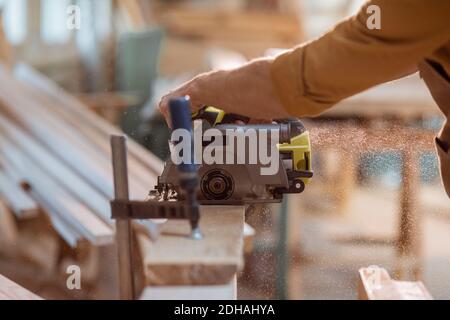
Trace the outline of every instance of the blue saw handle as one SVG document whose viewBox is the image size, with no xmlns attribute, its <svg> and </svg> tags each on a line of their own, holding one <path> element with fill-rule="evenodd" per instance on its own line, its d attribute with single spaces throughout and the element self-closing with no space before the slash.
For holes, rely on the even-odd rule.
<svg viewBox="0 0 450 320">
<path fill-rule="evenodd" d="M 172 130 L 180 129 L 184 129 L 190 132 L 191 146 L 191 150 L 190 163 L 185 163 L 183 162 L 177 166 L 178 170 L 182 172 L 190 173 L 196 172 L 197 168 L 194 162 L 194 146 L 192 125 L 192 121 L 190 103 L 189 96 L 174 98 L 169 100 L 169 111 L 171 119 L 172 125 Z"/>
</svg>

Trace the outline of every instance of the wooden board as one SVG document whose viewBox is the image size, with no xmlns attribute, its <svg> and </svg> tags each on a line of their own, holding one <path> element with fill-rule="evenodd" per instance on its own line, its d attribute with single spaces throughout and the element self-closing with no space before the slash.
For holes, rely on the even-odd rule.
<svg viewBox="0 0 450 320">
<path fill-rule="evenodd" d="M 422 282 L 418 281 L 414 282 L 402 281 L 396 281 L 391 278 L 385 269 L 377 266 L 373 266 L 366 268 L 362 268 L 358 271 L 359 299 L 362 300 L 432 300 L 432 296 L 425 287 Z"/>
<path fill-rule="evenodd" d="M 20 149 L 38 165 L 40 170 L 69 192 L 70 196 L 79 201 L 82 206 L 86 206 L 106 223 L 111 224 L 108 199 L 113 198 L 112 173 L 109 134 L 120 131 L 99 119 L 75 99 L 44 77 L 33 73 L 33 81 L 51 89 L 49 93 L 15 79 L 13 75 L 6 70 L 0 70 L 0 79 L 7 84 L 0 91 L 0 116 L 2 120 L 2 130 L 8 135 L 8 139 L 18 145 Z M 149 190 L 156 182 L 157 170 L 162 169 L 162 162 L 154 157 L 151 153 L 129 140 L 129 151 L 130 198 L 145 200 Z M 145 225 L 148 233 L 154 238 L 158 235 L 158 224 L 162 223 L 161 219 L 137 223 Z M 64 232 L 66 240 L 73 243 L 80 234 L 75 237 L 68 232 Z M 61 220 L 52 215 L 52 221 L 59 226 L 58 230 L 68 230 L 61 227 Z M 145 165 L 132 154 L 139 154 L 141 158 L 150 159 Z M 45 201 L 45 197 L 39 196 L 40 190 L 35 190 L 34 195 Z M 41 204 L 48 209 L 52 208 L 47 201 Z"/>
<path fill-rule="evenodd" d="M 0 109 L 2 113 L 32 134 L 36 138 L 63 161 L 68 164 L 84 178 L 97 188 L 107 197 L 112 198 L 113 193 L 112 176 L 112 167 L 110 158 L 93 145 L 87 137 L 83 137 L 80 130 L 75 127 L 69 126 L 59 119 L 52 112 L 46 112 L 46 105 L 35 99 L 32 100 L 21 92 L 21 94 L 16 93 L 19 87 L 12 85 L 11 80 L 5 73 L 0 72 L 0 81 L 8 82 L 8 86 L 3 86 L 0 95 L 1 102 Z M 130 183 L 130 189 L 131 197 L 137 199 L 145 198 L 148 193 L 148 188 L 140 181 L 131 178 Z M 21 105 L 21 111 L 14 106 Z"/>
<path fill-rule="evenodd" d="M 16 171 L 20 173 L 24 180 L 28 181 L 38 197 L 38 201 L 42 202 L 47 206 L 51 208 L 76 231 L 94 244 L 102 245 L 113 242 L 113 230 L 102 221 L 90 210 L 54 181 L 47 176 L 35 163 L 28 158 L 15 146 L 4 137 L 0 137 L 0 152 L 3 156 L 10 166 L 14 167 Z"/>
<path fill-rule="evenodd" d="M 36 295 L 15 283 L 4 276 L 0 275 L 0 300 L 41 300 L 43 299 Z"/>
<path fill-rule="evenodd" d="M 5 173 L 0 170 L 0 194 L 7 202 L 9 207 L 10 207 L 17 217 L 23 218 L 28 217 L 35 217 L 38 213 L 38 206 L 36 202 L 18 185 L 8 177 Z"/>
<path fill-rule="evenodd" d="M 143 237 L 139 237 L 146 281 L 146 285 L 199 285 L 228 284 L 243 264 L 243 247 L 244 207 L 238 206 L 201 206 L 201 214 L 200 227 L 204 236 L 203 240 L 195 240 L 188 238 L 190 227 L 188 221 L 169 221 L 163 226 L 160 237 L 155 243 Z"/>
<path fill-rule="evenodd" d="M 60 107 L 64 105 L 65 101 L 55 101 L 52 97 L 47 94 L 43 94 L 38 90 L 23 83 L 16 81 L 15 86 L 38 106 L 40 110 L 45 112 L 46 116 L 46 124 L 63 135 L 65 139 L 69 140 L 72 146 L 79 149 L 101 165 L 96 170 L 100 173 L 104 171 L 107 173 L 107 177 L 111 177 L 110 168 L 111 157 L 110 135 L 106 133 L 100 134 L 95 129 L 96 123 L 89 125 L 88 119 L 80 119 L 71 111 Z M 130 151 L 129 160 L 130 190 L 132 195 L 135 195 L 141 199 L 147 195 L 147 182 L 156 180 L 156 176 L 154 172 L 134 159 Z M 79 108 L 86 109 L 86 106 L 80 104 Z M 155 165 L 160 165 L 161 161 L 155 161 Z M 92 112 L 86 110 L 91 115 L 96 115 Z M 147 150 L 142 153 L 150 154 Z M 129 146 L 134 144 L 130 141 Z M 27 106 L 29 108 L 34 106 Z"/>
<path fill-rule="evenodd" d="M 13 215 L 4 201 L 0 195 L 0 251 L 3 255 L 4 253 L 8 254 L 12 253 L 14 246 L 17 242 L 18 234 L 17 226 L 15 221 Z"/>
<path fill-rule="evenodd" d="M 70 113 L 75 120 L 81 125 L 88 126 L 101 136 L 105 137 L 109 140 L 109 136 L 113 134 L 121 134 L 121 131 L 94 113 L 89 111 L 88 108 L 81 103 L 75 98 L 56 85 L 56 84 L 27 65 L 19 64 L 15 69 L 14 75 L 26 83 L 34 87 L 37 91 L 45 94 L 53 99 L 55 103 L 60 109 Z M 128 150 L 130 154 L 130 166 L 139 165 L 155 175 L 159 175 L 163 169 L 163 162 L 154 155 L 142 147 L 136 142 L 131 139 L 128 143 Z"/>
<path fill-rule="evenodd" d="M 48 176 L 52 177 L 84 203 L 100 217 L 107 224 L 112 225 L 113 222 L 110 218 L 110 207 L 108 199 L 99 192 L 74 172 L 64 163 L 60 161 L 30 136 L 23 132 L 12 123 L 8 122 L 0 113 L 0 132 L 4 134 L 17 146 L 22 149 L 29 158 L 32 159 L 41 166 Z"/>
<path fill-rule="evenodd" d="M 53 227 L 59 234 L 71 247 L 75 247 L 78 241 L 81 237 L 81 235 L 71 228 L 71 226 L 67 223 L 50 207 L 44 202 L 39 202 L 39 206 L 48 216 L 51 222 Z M 21 174 L 11 164 L 7 162 L 3 155 L 2 155 L 0 151 L 0 166 L 3 167 L 9 179 L 18 185 L 25 182 Z M 31 189 L 27 192 L 34 201 L 39 201 L 39 192 L 36 192 Z M 42 235 L 39 239 L 42 240 Z M 37 218 L 39 219 L 39 215 Z"/>
</svg>

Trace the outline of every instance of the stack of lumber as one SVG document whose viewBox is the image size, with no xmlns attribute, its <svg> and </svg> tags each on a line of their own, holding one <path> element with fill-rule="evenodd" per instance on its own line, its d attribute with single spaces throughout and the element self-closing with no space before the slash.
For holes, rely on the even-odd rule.
<svg viewBox="0 0 450 320">
<path fill-rule="evenodd" d="M 36 295 L 10 280 L 4 276 L 0 275 L 0 300 L 41 300 L 43 299 Z"/>
<path fill-rule="evenodd" d="M 97 286 L 96 298 L 115 298 L 117 286 L 116 262 L 117 258 L 113 243 L 114 235 L 114 225 L 111 219 L 109 202 L 113 197 L 113 180 L 109 139 L 111 134 L 120 134 L 118 130 L 84 106 L 79 100 L 65 92 L 49 80 L 26 66 L 18 64 L 12 72 L 0 67 L 0 80 L 3 84 L 0 90 L 0 202 L 6 209 L 0 211 L 0 217 L 8 210 L 16 216 L 15 220 L 22 221 L 35 217 L 40 218 L 42 210 L 57 232 L 69 246 L 75 248 L 79 256 L 75 262 L 83 268 L 83 282 L 88 276 Z M 196 296 L 206 298 L 210 294 L 223 298 L 236 298 L 236 274 L 243 265 L 244 233 L 244 206 L 228 207 L 207 206 L 201 208 L 202 218 L 200 224 L 205 239 L 195 242 L 188 237 L 190 230 L 187 221 L 166 221 L 162 220 L 140 221 L 134 237 L 133 254 L 136 258 L 134 276 L 138 289 L 145 289 L 142 298 L 158 298 L 159 293 L 168 292 L 175 297 L 173 288 L 183 286 L 185 293 L 200 292 Z M 129 139 L 128 144 L 129 191 L 131 199 L 143 200 L 156 182 L 157 176 L 163 171 L 163 163 L 153 155 Z M 32 229 L 28 238 L 38 245 L 47 232 Z M 58 246 L 54 246 L 50 253 L 54 259 L 58 258 Z M 55 271 L 53 261 L 47 270 L 51 273 Z M 62 271 L 67 263 L 62 262 L 58 267 Z M 42 254 L 42 250 L 35 250 L 34 255 Z"/>
<path fill-rule="evenodd" d="M 109 124 L 91 112 L 75 98 L 69 95 L 46 78 L 24 65 L 18 65 L 12 73 L 5 68 L 0 68 L 0 80 L 2 84 L 0 91 L 0 196 L 19 219 L 35 215 L 40 207 L 48 215 L 55 229 L 68 244 L 75 246 L 79 240 L 84 239 L 95 245 L 102 245 L 112 243 L 114 234 L 113 222 L 110 218 L 109 200 L 113 198 L 113 183 L 109 139 L 110 134 L 118 134 L 119 130 Z M 130 195 L 132 199 L 145 199 L 149 189 L 153 187 L 157 176 L 162 170 L 162 162 L 130 139 L 129 144 L 129 161 Z M 150 231 L 157 232 L 154 222 L 145 222 Z"/>
</svg>

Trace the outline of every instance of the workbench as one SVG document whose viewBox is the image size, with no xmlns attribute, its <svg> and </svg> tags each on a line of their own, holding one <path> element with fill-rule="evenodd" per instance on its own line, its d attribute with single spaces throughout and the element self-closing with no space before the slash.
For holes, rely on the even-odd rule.
<svg viewBox="0 0 450 320">
<path fill-rule="evenodd" d="M 190 233 L 190 226 L 187 221 L 171 220 L 162 225 L 160 237 L 155 241 L 151 241 L 147 236 L 138 235 L 138 240 L 143 267 L 145 286 L 141 299 L 151 299 L 157 297 L 170 297 L 170 299 L 186 299 L 191 294 L 191 298 L 207 299 L 213 297 L 223 299 L 236 299 L 236 274 L 243 266 L 244 238 L 244 220 L 245 206 L 201 206 L 201 214 L 200 227 L 204 236 L 202 240 L 194 240 L 188 237 Z"/>
</svg>

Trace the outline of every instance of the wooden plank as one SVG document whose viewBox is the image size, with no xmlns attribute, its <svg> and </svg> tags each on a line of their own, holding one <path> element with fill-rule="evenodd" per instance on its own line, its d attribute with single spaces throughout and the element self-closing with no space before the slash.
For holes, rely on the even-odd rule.
<svg viewBox="0 0 450 320">
<path fill-rule="evenodd" d="M 17 242 L 18 234 L 17 226 L 14 220 L 13 213 L 9 209 L 4 200 L 0 196 L 0 250 L 4 253 L 13 254 L 13 250 L 14 246 Z"/>
<path fill-rule="evenodd" d="M 76 248 L 79 240 L 80 240 L 84 237 L 80 233 L 73 229 L 70 224 L 69 224 L 56 213 L 53 208 L 49 207 L 45 202 L 42 202 L 41 206 L 48 215 L 53 227 L 61 238 L 63 238 L 66 243 L 72 248 Z M 39 195 L 35 194 L 35 198 L 39 199 Z"/>
<path fill-rule="evenodd" d="M 431 300 L 433 299 L 431 295 L 425 287 L 422 282 L 418 281 L 414 282 L 398 281 L 393 280 L 385 269 L 377 266 L 370 266 L 372 267 L 358 269 L 358 277 L 359 299 L 362 300 Z"/>
<path fill-rule="evenodd" d="M 0 274 L 0 300 L 42 300 L 42 298 L 22 287 L 5 277 Z"/>
<path fill-rule="evenodd" d="M 21 82 L 17 81 L 13 84 L 18 87 L 22 93 L 27 95 L 33 101 L 40 102 L 39 106 L 44 109 L 49 113 L 57 117 L 58 121 L 65 122 L 67 126 L 72 127 L 77 129 L 77 135 L 81 137 L 85 142 L 88 141 L 92 152 L 98 152 L 108 159 L 111 159 L 111 149 L 109 143 L 110 134 L 106 133 L 99 133 L 96 122 L 90 124 L 89 119 L 81 119 L 74 114 L 70 109 L 64 108 L 64 101 L 56 101 L 49 94 L 44 94 L 35 88 Z M 149 181 L 156 181 L 156 177 L 162 170 L 162 162 L 146 150 L 142 153 L 150 154 L 153 160 L 152 164 L 157 167 L 150 169 L 135 159 L 132 153 L 134 142 L 128 142 L 130 154 L 129 159 L 129 174 L 132 183 L 130 187 L 133 194 L 133 184 L 135 181 L 141 185 L 148 185 Z M 85 109 L 88 107 L 81 104 L 77 107 Z M 92 115 L 92 112 L 85 110 Z M 160 169 L 161 171 L 154 173 Z"/>
<path fill-rule="evenodd" d="M 0 103 L 0 110 L 11 119 L 29 131 L 42 143 L 60 158 L 68 164 L 84 178 L 97 188 L 109 198 L 112 198 L 113 193 L 112 182 L 112 167 L 110 159 L 103 153 L 99 149 L 92 145 L 88 139 L 82 137 L 74 127 L 68 126 L 54 115 L 50 113 L 45 112 L 45 107 L 37 100 L 30 100 L 26 95 L 16 93 L 19 88 L 14 86 L 5 84 L 0 90 L 0 98 L 4 103 Z M 148 193 L 148 187 L 133 179 L 130 182 L 130 191 L 133 199 L 143 199 Z M 0 72 L 0 80 L 9 81 L 12 80 Z M 14 106 L 21 105 L 22 112 Z"/>
<path fill-rule="evenodd" d="M 243 264 L 243 237 L 244 215 L 245 208 L 240 206 L 201 206 L 201 214 L 200 227 L 204 236 L 202 240 L 194 240 L 189 238 L 190 228 L 188 221 L 170 220 L 162 227 L 160 238 L 155 242 L 151 242 L 145 237 L 138 237 L 144 266 L 146 285 L 201 285 L 228 284 Z"/>
<path fill-rule="evenodd" d="M 26 262 L 27 266 L 31 266 L 40 271 L 40 273 L 49 275 L 57 270 L 59 260 L 61 256 L 61 239 L 54 230 L 49 220 L 43 215 L 38 216 L 40 217 L 26 220 L 20 223 L 18 230 L 19 232 L 17 241 L 13 247 L 15 256 L 21 260 Z"/>
<path fill-rule="evenodd" d="M 64 161 L 68 162 L 75 170 L 92 184 L 101 190 L 107 197 L 112 198 L 112 172 L 110 160 L 111 154 L 108 134 L 99 135 L 93 127 L 83 125 L 89 122 L 89 119 L 79 119 L 71 114 L 62 112 L 65 108 L 61 108 L 63 101 L 56 105 L 54 101 L 46 96 L 39 93 L 39 91 L 19 83 L 16 83 L 24 94 L 26 93 L 31 95 L 35 104 L 40 100 L 42 109 L 52 105 L 52 109 L 48 113 L 57 114 L 74 127 L 78 128 L 77 135 L 84 135 L 84 141 L 81 145 L 78 142 L 78 147 L 82 147 L 83 151 L 73 152 L 69 155 L 66 149 L 62 155 L 60 152 L 62 147 L 56 147 L 58 144 L 62 146 L 62 141 L 61 137 L 49 137 L 50 143 L 46 138 L 41 139 L 55 152 L 62 157 Z M 132 157 L 132 150 L 143 150 L 141 146 L 136 147 L 136 143 L 129 139 L 128 144 L 130 154 L 129 159 L 130 188 L 131 198 L 142 200 L 147 196 L 149 190 L 156 182 L 157 174 L 153 173 L 157 170 L 162 170 L 162 162 L 146 150 L 140 153 L 145 156 L 150 156 L 151 160 L 151 170 L 143 165 Z M 158 236 L 158 224 L 165 222 L 162 220 L 138 221 L 139 224 L 146 226 L 147 231 L 153 239 Z M 90 162 L 81 152 L 92 155 L 94 151 L 100 151 L 104 157 Z M 54 127 L 51 131 L 67 131 L 65 127 L 72 127 L 69 125 L 62 126 L 56 121 L 51 121 Z M 73 138 L 73 133 L 68 132 L 65 137 L 73 143 L 77 143 Z M 95 150 L 86 150 L 87 145 L 95 146 Z M 87 170 L 93 164 L 98 164 L 94 170 Z M 44 127 L 43 130 L 47 130 L 45 137 L 50 135 L 49 129 Z M 37 124 L 28 123 L 29 127 Z M 86 107 L 80 104 L 81 109 Z M 34 115 L 39 118 L 39 113 Z M 33 128 L 33 132 L 39 129 Z M 97 176 L 101 172 L 101 177 Z M 47 122 L 46 127 L 50 124 Z"/>
<path fill-rule="evenodd" d="M 59 87 L 53 82 L 28 66 L 23 64 L 19 64 L 14 71 L 15 76 L 54 99 L 55 103 L 63 109 L 69 110 L 78 123 L 89 125 L 94 130 L 105 137 L 109 140 L 109 136 L 113 134 L 121 134 L 121 131 L 94 113 L 90 112 L 87 108 L 74 97 L 69 94 Z M 157 176 L 163 171 L 163 165 L 162 161 L 131 139 L 128 143 L 128 149 L 132 159 L 134 159 Z"/>
<path fill-rule="evenodd" d="M 112 198 L 112 173 L 109 142 L 109 134 L 104 132 L 102 137 L 97 131 L 96 122 L 91 122 L 89 117 L 93 114 L 86 110 L 88 116 L 85 120 L 66 114 L 62 120 L 60 114 L 54 110 L 63 110 L 62 106 L 63 102 L 56 106 L 57 101 L 48 98 L 46 94 L 35 95 L 30 93 L 30 88 L 39 93 L 37 89 L 20 83 L 4 70 L 1 71 L 0 77 L 9 83 L 10 87 L 0 89 L 0 97 L 7 102 L 0 105 L 2 112 L 32 135 L 62 161 L 68 164 L 70 168 L 109 198 Z M 135 160 L 130 162 L 130 168 L 134 173 L 130 180 L 130 192 L 132 198 L 141 200 L 146 197 L 150 188 L 156 181 L 156 174 Z M 164 220 L 138 221 L 138 223 L 144 225 L 150 236 L 154 238 L 158 235 L 157 225 Z M 140 147 L 130 148 L 142 151 L 142 154 L 152 159 L 154 156 Z M 27 112 L 20 112 L 14 105 L 19 105 Z M 69 100 L 75 99 L 61 90 L 61 94 L 67 95 Z M 83 105 L 79 104 L 74 107 L 80 109 L 86 109 Z M 162 165 L 162 161 L 158 160 L 152 162 L 157 165 Z M 83 127 L 83 123 L 91 123 L 90 127 Z M 48 105 L 52 105 L 54 109 L 48 110 Z M 38 82 L 49 80 L 38 78 Z M 119 131 L 114 127 L 108 126 L 116 131 Z M 83 135 L 88 131 L 90 135 Z M 134 144 L 130 141 L 129 147 Z M 16 94 L 21 91 L 21 95 Z M 139 166 L 134 165 L 137 162 Z"/>
<path fill-rule="evenodd" d="M 84 203 L 100 217 L 105 222 L 110 225 L 114 224 L 110 218 L 110 207 L 108 199 L 90 185 L 78 175 L 69 167 L 64 163 L 60 161 L 30 136 L 26 134 L 6 119 L 0 114 L 0 132 L 4 134 L 20 148 L 32 159 L 50 176 Z"/>
<path fill-rule="evenodd" d="M 63 161 L 70 165 L 80 175 L 107 196 L 112 196 L 112 182 L 111 173 L 102 164 L 106 159 L 102 161 L 99 157 L 93 154 L 90 150 L 86 148 L 87 143 L 82 144 L 71 137 L 67 127 L 61 129 L 61 123 L 57 124 L 48 122 L 48 117 L 40 115 L 38 111 L 34 109 L 30 110 L 26 107 L 32 103 L 25 97 L 17 99 L 13 95 L 5 96 L 7 90 L 0 90 L 0 97 L 4 103 L 0 104 L 0 109 L 2 113 L 12 119 L 19 125 L 28 131 Z M 23 112 L 19 112 L 13 105 L 21 105 Z"/>
<path fill-rule="evenodd" d="M 100 194 L 88 184 L 75 174 L 71 172 L 71 168 L 60 162 L 43 148 L 38 145 L 31 137 L 22 133 L 13 125 L 4 120 L 0 115 L 0 121 L 2 124 L 0 131 L 9 133 L 16 144 L 21 146 L 36 163 L 51 177 L 68 190 L 79 199 L 85 203 L 106 223 L 110 225 L 114 222 L 110 219 L 110 212 L 108 200 Z M 57 230 L 61 232 L 61 236 L 70 244 L 73 244 L 76 238 L 80 238 L 80 233 L 74 238 L 73 231 L 69 232 L 68 228 L 63 226 L 55 216 L 54 211 L 44 200 L 41 204 L 51 216 Z M 158 225 L 166 220 L 158 219 L 160 220 L 152 220 L 138 221 L 138 224 L 145 226 L 145 230 L 152 238 L 156 238 L 159 234 Z M 37 192 L 34 192 L 36 198 L 39 196 Z M 8 168 L 9 172 L 13 169 Z"/>
<path fill-rule="evenodd" d="M 18 185 L 8 177 L 5 173 L 0 170 L 0 196 L 3 196 L 7 202 L 9 207 L 10 207 L 17 217 L 24 218 L 34 217 L 37 216 L 39 210 L 36 202 Z"/>
<path fill-rule="evenodd" d="M 69 224 L 59 217 L 58 214 L 43 201 L 39 202 L 39 206 L 49 217 L 54 228 L 58 233 L 71 247 L 75 247 L 79 239 L 83 236 L 75 230 L 72 229 Z M 18 173 L 16 169 L 7 162 L 0 152 L 0 167 L 3 167 L 8 178 L 16 184 L 18 185 L 26 183 L 20 173 Z M 33 201 L 39 201 L 39 194 L 30 189 L 27 194 L 29 194 Z"/>
<path fill-rule="evenodd" d="M 47 175 L 32 161 L 28 158 L 16 147 L 4 137 L 0 137 L 0 152 L 5 160 L 19 172 L 26 181 L 30 184 L 34 191 L 39 197 L 38 201 L 53 209 L 65 222 L 71 225 L 72 229 L 76 230 L 94 244 L 99 245 L 112 243 L 113 239 L 113 231 L 90 210 L 62 188 Z"/>
</svg>

